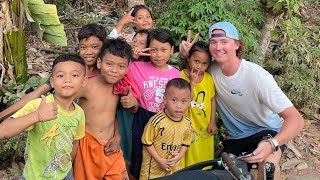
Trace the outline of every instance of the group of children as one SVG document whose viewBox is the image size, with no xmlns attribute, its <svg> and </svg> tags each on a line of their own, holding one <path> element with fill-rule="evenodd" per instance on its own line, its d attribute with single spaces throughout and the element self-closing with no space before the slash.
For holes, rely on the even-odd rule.
<svg viewBox="0 0 320 180">
<path fill-rule="evenodd" d="M 214 159 L 214 151 L 213 134 L 216 129 L 215 118 L 215 94 L 213 78 L 206 71 L 211 61 L 211 57 L 207 43 L 201 42 L 195 42 L 189 51 L 186 66 L 181 72 L 167 63 L 174 50 L 174 42 L 169 32 L 161 28 L 151 30 L 153 23 L 150 9 L 143 5 L 138 5 L 121 18 L 107 40 L 104 28 L 96 24 L 88 24 L 81 28 L 78 34 L 80 57 L 76 55 L 62 55 L 55 59 L 51 76 L 47 82 L 2 113 L 1 118 L 9 114 L 10 118 L 0 124 L 0 139 L 12 137 L 24 131 L 28 131 L 28 137 L 26 151 L 26 164 L 23 175 L 24 179 L 127 179 L 129 174 L 138 179 L 150 179 L 168 175 L 180 169 L 202 161 Z M 118 37 L 123 27 L 127 23 L 135 23 L 135 33 L 127 39 L 130 43 Z M 124 93 L 115 93 L 115 87 L 120 84 L 126 84 L 131 87 Z M 53 89 L 53 94 L 46 97 L 42 96 Z"/>
</svg>

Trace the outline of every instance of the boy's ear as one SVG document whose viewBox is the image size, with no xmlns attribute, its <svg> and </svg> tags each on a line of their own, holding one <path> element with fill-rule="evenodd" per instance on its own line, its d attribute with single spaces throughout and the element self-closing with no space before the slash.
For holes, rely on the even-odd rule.
<svg viewBox="0 0 320 180">
<path fill-rule="evenodd" d="M 171 50 L 171 56 L 174 52 L 174 46 L 172 46 L 170 52 Z"/>
<path fill-rule="evenodd" d="M 163 96 L 164 99 L 163 100 L 165 106 L 167 104 L 167 100 L 166 95 Z"/>
<path fill-rule="evenodd" d="M 82 83 L 82 87 L 85 87 L 87 85 L 88 81 L 88 77 L 85 75 L 84 79 Z"/>
<path fill-rule="evenodd" d="M 50 84 L 51 88 L 54 88 L 54 81 L 52 77 L 52 74 L 49 78 L 50 80 Z"/>
<path fill-rule="evenodd" d="M 100 71 L 101 67 L 101 62 L 102 64 L 100 57 L 97 59 L 97 67 Z"/>
</svg>

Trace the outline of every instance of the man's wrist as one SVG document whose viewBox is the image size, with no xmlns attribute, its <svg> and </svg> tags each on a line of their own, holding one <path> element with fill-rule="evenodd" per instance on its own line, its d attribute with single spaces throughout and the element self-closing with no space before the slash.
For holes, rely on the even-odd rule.
<svg viewBox="0 0 320 180">
<path fill-rule="evenodd" d="M 278 151 L 279 147 L 279 145 L 277 141 L 275 140 L 277 139 L 271 138 L 266 138 L 264 141 L 269 143 L 271 145 L 272 151 L 273 152 L 274 152 Z"/>
</svg>

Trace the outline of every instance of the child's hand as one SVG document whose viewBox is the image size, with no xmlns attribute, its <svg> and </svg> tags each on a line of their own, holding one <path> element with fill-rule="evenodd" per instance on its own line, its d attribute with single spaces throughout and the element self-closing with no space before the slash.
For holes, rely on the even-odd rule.
<svg viewBox="0 0 320 180">
<path fill-rule="evenodd" d="M 177 163 L 178 163 L 181 158 L 180 154 L 176 152 L 173 152 L 171 153 L 172 157 L 171 159 L 168 159 L 168 165 L 171 167 L 175 165 Z"/>
<path fill-rule="evenodd" d="M 135 18 L 131 16 L 132 12 L 134 9 L 133 7 L 128 13 L 124 13 L 126 14 L 122 16 L 118 23 L 120 23 L 124 25 L 129 23 L 133 23 L 137 24 L 137 22 L 133 19 Z"/>
<path fill-rule="evenodd" d="M 182 41 L 182 42 L 179 47 L 179 51 L 180 57 L 184 58 L 182 59 L 187 59 L 188 57 L 189 51 L 192 45 L 196 42 L 197 42 L 199 35 L 199 33 L 195 35 L 195 36 L 192 42 L 191 41 L 191 30 L 188 30 L 187 41 Z"/>
<path fill-rule="evenodd" d="M 161 158 L 158 162 L 161 169 L 167 172 L 170 172 L 171 170 L 170 165 L 169 167 L 168 160 L 167 159 Z"/>
<path fill-rule="evenodd" d="M 120 150 L 120 137 L 116 136 L 112 137 L 114 138 L 109 139 L 107 143 L 104 148 L 105 155 L 109 155 L 117 152 Z"/>
<path fill-rule="evenodd" d="M 54 102 L 46 103 L 46 99 L 44 95 L 41 95 L 41 101 L 39 106 L 37 110 L 38 111 L 38 115 L 39 121 L 47 121 L 52 120 L 57 118 L 58 112 L 58 108 L 56 103 Z"/>
<path fill-rule="evenodd" d="M 196 70 L 191 69 L 191 71 L 189 75 L 190 83 L 191 84 L 195 84 L 196 83 L 198 78 L 199 72 L 200 71 Z"/>
<path fill-rule="evenodd" d="M 216 123 L 214 122 L 210 122 L 207 129 L 208 133 L 212 135 L 215 134 L 218 129 L 217 130 Z"/>
<path fill-rule="evenodd" d="M 133 59 L 137 59 L 136 60 L 140 58 L 140 56 L 151 56 L 151 55 L 150 53 L 146 53 L 152 48 L 147 48 L 141 49 L 137 48 L 133 48 Z"/>
<path fill-rule="evenodd" d="M 120 101 L 123 107 L 127 109 L 132 107 L 138 105 L 138 101 L 137 100 L 133 95 L 131 91 L 131 87 L 130 89 L 127 96 L 122 96 L 120 99 Z"/>
</svg>

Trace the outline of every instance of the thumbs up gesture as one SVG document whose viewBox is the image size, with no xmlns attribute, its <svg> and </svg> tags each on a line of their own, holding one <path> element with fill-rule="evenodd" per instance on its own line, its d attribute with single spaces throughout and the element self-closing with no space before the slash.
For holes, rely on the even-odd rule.
<svg viewBox="0 0 320 180">
<path fill-rule="evenodd" d="M 41 95 L 41 102 L 38 109 L 37 108 L 39 121 L 47 121 L 52 120 L 57 118 L 58 110 L 57 104 L 54 102 L 46 103 L 46 99 L 44 95 Z"/>
<path fill-rule="evenodd" d="M 129 95 L 123 96 L 121 97 L 120 101 L 124 108 L 129 109 L 127 108 L 131 108 L 135 106 L 138 106 L 138 102 L 136 98 L 133 95 L 131 91 L 131 89 L 130 87 L 128 94 Z"/>
</svg>

